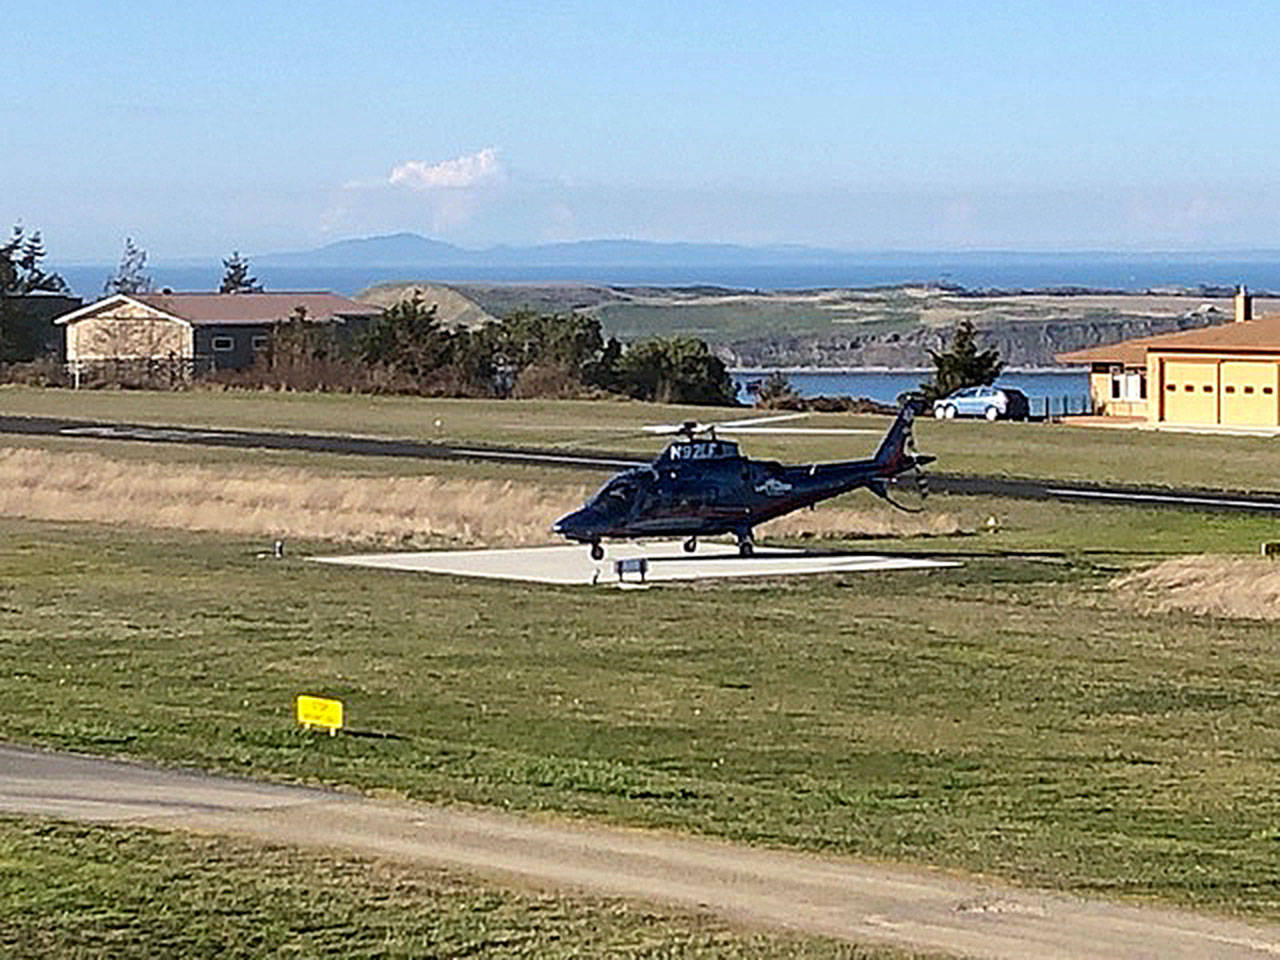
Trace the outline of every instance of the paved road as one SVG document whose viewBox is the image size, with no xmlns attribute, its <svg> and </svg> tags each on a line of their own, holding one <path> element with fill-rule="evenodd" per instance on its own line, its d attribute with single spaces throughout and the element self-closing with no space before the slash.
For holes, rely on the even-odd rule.
<svg viewBox="0 0 1280 960">
<path fill-rule="evenodd" d="M 212 429 L 101 422 L 36 417 L 0 416 L 0 434 L 103 438 L 127 441 L 320 452 L 354 455 L 458 460 L 467 459 L 611 471 L 650 462 L 651 457 L 636 453 L 547 451 L 538 449 L 463 446 L 362 436 Z M 934 491 L 959 494 L 992 495 L 1024 499 L 1059 499 L 1111 504 L 1133 504 L 1201 510 L 1280 513 L 1280 492 L 1227 492 L 1211 490 L 1059 483 L 1053 480 L 1016 479 L 929 472 L 929 484 Z"/>
<path fill-rule="evenodd" d="M 79 756 L 0 746 L 0 811 L 225 834 L 453 867 L 498 880 L 662 902 L 688 909 L 710 911 L 729 919 L 864 942 L 878 941 L 979 957 L 1054 960 L 1073 958 L 1190 960 L 1274 957 L 1280 953 L 1280 927 L 1247 924 L 1175 910 L 1138 908 L 978 882 L 937 871 L 904 868 L 832 857 L 744 848 L 702 839 L 452 807 L 384 803 L 326 791 L 249 782 Z"/>
</svg>

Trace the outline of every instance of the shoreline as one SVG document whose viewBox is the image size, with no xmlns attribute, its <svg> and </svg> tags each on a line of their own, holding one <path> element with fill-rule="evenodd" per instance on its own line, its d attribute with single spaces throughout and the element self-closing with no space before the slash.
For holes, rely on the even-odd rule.
<svg viewBox="0 0 1280 960">
<path fill-rule="evenodd" d="M 847 367 L 758 366 L 730 367 L 727 371 L 732 375 L 766 375 L 776 372 L 784 374 L 815 375 L 885 374 L 926 374 L 932 372 L 932 367 L 889 367 L 883 366 Z M 1085 366 L 1064 366 L 1036 367 L 1011 366 L 1003 369 L 1000 374 L 1069 374 L 1089 373 L 1089 368 Z"/>
</svg>

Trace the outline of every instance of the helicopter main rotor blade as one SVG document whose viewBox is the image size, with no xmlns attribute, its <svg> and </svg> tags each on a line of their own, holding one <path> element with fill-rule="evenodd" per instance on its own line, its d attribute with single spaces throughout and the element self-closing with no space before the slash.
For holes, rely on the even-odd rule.
<svg viewBox="0 0 1280 960">
<path fill-rule="evenodd" d="M 719 421 L 709 424 L 717 429 L 746 427 L 793 420 L 808 417 L 809 412 L 797 412 L 792 414 L 769 415 L 737 420 L 725 421 Z"/>
<path fill-rule="evenodd" d="M 735 435 L 807 435 L 811 436 L 824 435 L 879 435 L 882 431 L 875 429 L 853 428 L 762 427 L 723 428 L 717 426 L 717 432 Z"/>
<path fill-rule="evenodd" d="M 639 428 L 648 433 L 663 435 L 702 433 L 712 429 L 721 430 L 726 428 L 733 429 L 758 424 L 776 423 L 807 417 L 809 413 L 801 412 L 792 414 L 774 415 L 727 421 L 715 421 L 707 422 L 689 421 L 679 424 L 655 424 L 645 425 Z"/>
</svg>

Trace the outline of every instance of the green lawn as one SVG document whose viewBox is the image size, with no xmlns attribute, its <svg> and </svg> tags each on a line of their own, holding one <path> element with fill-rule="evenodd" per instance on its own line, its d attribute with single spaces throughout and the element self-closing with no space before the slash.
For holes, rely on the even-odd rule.
<svg viewBox="0 0 1280 960">
<path fill-rule="evenodd" d="M 965 566 L 949 571 L 830 576 L 620 592 L 450 579 L 254 559 L 258 544 L 214 536 L 0 520 L 0 738 L 287 779 L 385 789 L 425 800 L 472 802 L 686 830 L 742 841 L 936 864 L 1083 892 L 1159 899 L 1280 919 L 1280 658 L 1273 625 L 1134 612 L 1111 595 L 1107 579 L 1148 551 L 1184 549 L 1196 536 L 1190 515 L 1120 508 L 1019 513 L 990 500 L 971 509 L 1003 513 L 1010 531 L 935 545 L 967 554 Z M 292 729 L 289 706 L 298 691 L 342 697 L 355 728 L 396 734 L 403 739 L 309 736 Z M 1257 534 L 1246 517 L 1204 535 L 1225 543 Z M 1006 558 L 1001 550 L 1068 541 L 1065 553 Z M 1091 523 L 1106 551 L 1087 552 Z"/>
<path fill-rule="evenodd" d="M 409 958 L 506 957 L 730 958 L 765 957 L 889 960 L 910 955 L 816 939 L 742 932 L 711 918 L 607 899 L 533 894 L 498 889 L 442 871 L 334 854 L 295 850 L 228 839 L 172 834 L 136 828 L 67 825 L 41 821 L 0 819 L 0 952 L 8 958 L 121 957 L 247 958 L 284 956 Z"/>
<path fill-rule="evenodd" d="M 483 444 L 658 452 L 663 442 L 638 432 L 641 423 L 749 417 L 750 411 L 715 408 L 675 407 L 619 401 L 477 401 L 311 394 L 47 390 L 0 387 L 0 413 L 132 422 L 357 434 Z M 937 471 L 975 474 L 1230 489 L 1280 490 L 1280 440 L 1258 438 L 1160 433 L 1129 430 L 1071 428 L 1058 425 L 972 422 L 937 422 L 925 418 L 918 427 L 920 449 L 938 456 Z M 815 414 L 802 425 L 858 427 L 873 431 L 865 436 L 753 436 L 741 438 L 749 455 L 799 462 L 869 456 L 888 420 L 878 417 Z"/>
</svg>

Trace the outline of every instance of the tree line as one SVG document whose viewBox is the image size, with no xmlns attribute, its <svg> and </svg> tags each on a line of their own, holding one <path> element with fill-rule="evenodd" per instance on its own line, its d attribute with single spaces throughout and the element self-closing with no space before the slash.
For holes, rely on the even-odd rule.
<svg viewBox="0 0 1280 960">
<path fill-rule="evenodd" d="M 342 389 L 441 396 L 580 397 L 615 395 L 666 403 L 733 405 L 737 393 L 724 362 L 701 339 L 685 336 L 652 338 L 627 345 L 605 335 L 597 318 L 572 313 L 551 315 L 525 309 L 475 328 L 452 328 L 440 320 L 436 306 L 415 295 L 387 308 L 365 328 L 351 334 L 341 327 L 311 322 L 301 308 L 274 329 L 269 348 L 249 370 L 227 374 L 225 379 L 248 385 L 295 389 Z"/>
<path fill-rule="evenodd" d="M 251 386 L 297 389 L 412 393 L 436 396 L 572 397 L 613 394 L 666 403 L 733 405 L 737 394 L 724 362 L 699 338 L 682 335 L 652 338 L 625 345 L 605 335 L 597 318 L 578 314 L 543 314 L 524 309 L 474 329 L 449 327 L 440 320 L 436 306 L 415 295 L 384 310 L 369 326 L 353 333 L 332 325 L 312 322 L 301 308 L 273 328 L 268 348 L 248 371 L 218 371 L 219 380 Z M 32 362 L 44 348 L 44 335 L 23 314 L 23 298 L 39 293 L 71 293 L 62 277 L 44 268 L 45 249 L 40 234 L 17 225 L 0 249 L 0 364 Z M 1003 366 L 997 350 L 978 351 L 975 327 L 966 319 L 955 329 L 949 349 L 929 351 L 934 375 L 920 387 L 926 402 L 963 387 L 994 382 Z M 126 237 L 120 264 L 104 285 L 103 294 L 149 292 L 154 284 L 146 271 L 147 252 Z M 246 257 L 235 251 L 224 260 L 220 293 L 263 293 Z M 763 405 L 781 407 L 812 406 L 796 396 L 783 374 L 776 374 L 763 384 L 759 399 Z M 50 368 L 45 379 L 58 379 Z"/>
</svg>

